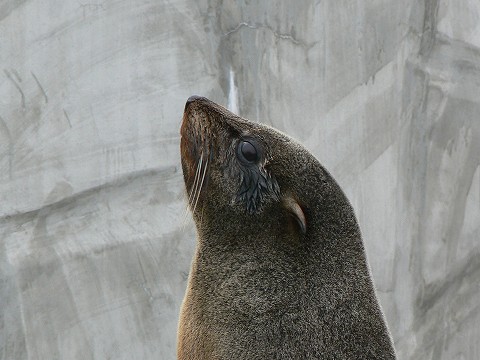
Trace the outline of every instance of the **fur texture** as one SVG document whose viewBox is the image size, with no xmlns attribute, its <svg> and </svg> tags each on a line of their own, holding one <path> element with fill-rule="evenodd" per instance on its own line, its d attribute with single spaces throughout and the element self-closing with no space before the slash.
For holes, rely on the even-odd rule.
<svg viewBox="0 0 480 360">
<path fill-rule="evenodd" d="M 205 98 L 191 97 L 186 105 L 181 130 L 181 150 L 184 179 L 198 234 L 197 245 L 179 321 L 177 359 L 395 359 L 391 338 L 375 294 L 358 225 L 352 208 L 341 189 L 330 175 L 308 151 L 289 137 L 272 128 L 243 119 Z M 257 150 L 255 161 L 247 161 L 241 152 L 245 140 Z"/>
</svg>

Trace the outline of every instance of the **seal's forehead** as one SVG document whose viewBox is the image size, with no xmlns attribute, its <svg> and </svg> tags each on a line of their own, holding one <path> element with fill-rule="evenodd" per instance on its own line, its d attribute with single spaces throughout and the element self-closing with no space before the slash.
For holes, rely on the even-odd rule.
<svg viewBox="0 0 480 360">
<path fill-rule="evenodd" d="M 185 106 L 184 117 L 194 125 L 190 128 L 195 132 L 203 132 L 207 133 L 212 137 L 225 138 L 225 136 L 237 139 L 244 137 L 252 137 L 256 138 L 268 147 L 277 143 L 284 143 L 289 141 L 289 137 L 275 129 L 266 125 L 259 123 L 250 121 L 233 113 L 224 107 L 211 101 L 203 97 L 193 96 L 187 100 L 187 104 Z"/>
<path fill-rule="evenodd" d="M 289 136 L 267 125 L 261 124 L 255 124 L 254 131 L 255 135 L 266 143 L 273 144 L 279 144 L 283 146 L 288 146 L 287 144 L 293 140 Z"/>
</svg>

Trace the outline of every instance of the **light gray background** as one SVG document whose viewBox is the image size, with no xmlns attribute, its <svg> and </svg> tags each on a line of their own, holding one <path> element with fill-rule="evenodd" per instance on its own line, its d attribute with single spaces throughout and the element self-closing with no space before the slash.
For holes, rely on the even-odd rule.
<svg viewBox="0 0 480 360">
<path fill-rule="evenodd" d="M 375 283 L 401 359 L 480 359 L 480 2 L 476 0 L 346 0 L 294 1 L 148 0 L 2 0 L 0 8 L 0 359 L 174 359 L 177 316 L 195 243 L 191 217 L 182 222 L 185 205 L 179 155 L 179 127 L 185 100 L 192 94 L 204 95 L 250 119 L 273 125 L 303 142 L 336 177 L 354 205 L 364 236 Z"/>
</svg>

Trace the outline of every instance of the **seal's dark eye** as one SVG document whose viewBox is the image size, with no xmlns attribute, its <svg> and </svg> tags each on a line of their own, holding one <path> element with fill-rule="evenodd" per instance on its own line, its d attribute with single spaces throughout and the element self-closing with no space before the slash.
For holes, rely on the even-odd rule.
<svg viewBox="0 0 480 360">
<path fill-rule="evenodd" d="M 247 141 L 241 141 L 239 145 L 239 149 L 244 158 L 249 162 L 254 162 L 258 160 L 258 152 L 254 145 L 251 143 Z"/>
</svg>

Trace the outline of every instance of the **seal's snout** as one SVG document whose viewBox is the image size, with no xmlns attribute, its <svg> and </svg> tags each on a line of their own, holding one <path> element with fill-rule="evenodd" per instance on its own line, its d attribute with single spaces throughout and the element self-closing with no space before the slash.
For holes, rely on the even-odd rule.
<svg viewBox="0 0 480 360">
<path fill-rule="evenodd" d="M 196 95 L 191 95 L 187 100 L 185 106 L 185 111 L 186 111 L 189 105 L 194 102 L 197 101 L 204 99 L 203 97 Z"/>
</svg>

